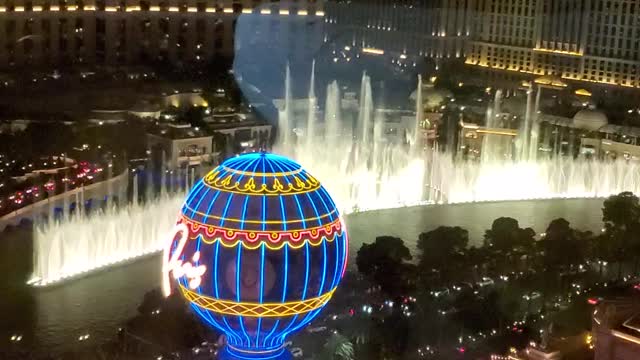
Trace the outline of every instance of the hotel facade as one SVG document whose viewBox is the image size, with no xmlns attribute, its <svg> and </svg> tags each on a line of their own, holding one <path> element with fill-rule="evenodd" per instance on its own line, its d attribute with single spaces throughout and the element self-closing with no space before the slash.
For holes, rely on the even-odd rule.
<svg viewBox="0 0 640 360">
<path fill-rule="evenodd" d="M 261 0 L 148 0 L 75 0 L 0 0 L 0 69 L 45 65 L 59 66 L 77 64 L 119 66 L 154 60 L 167 60 L 171 62 L 190 62 L 207 61 L 217 56 L 232 57 L 236 49 L 234 30 L 239 17 L 255 19 L 250 25 L 253 36 L 290 43 L 287 37 L 302 41 L 337 42 L 358 49 L 374 49 L 373 55 L 385 53 L 398 59 L 424 57 L 438 59 L 462 58 L 470 66 L 521 75 L 553 75 L 569 80 L 636 88 L 640 87 L 640 0 L 369 0 L 335 1 L 301 0 L 284 3 Z M 323 24 L 310 29 L 304 25 L 310 18 Z M 298 35 L 308 31 L 321 32 L 310 39 Z"/>
<path fill-rule="evenodd" d="M 468 47 L 466 64 L 511 72 L 539 75 L 555 75 L 567 80 L 574 80 L 627 87 L 640 87 L 640 0 L 475 0 L 477 15 L 474 19 L 472 34 Z"/>
<path fill-rule="evenodd" d="M 274 31 L 296 31 L 287 29 L 289 23 L 299 25 L 301 21 L 288 21 L 324 17 L 323 2 L 300 0 L 281 8 L 279 3 L 263 0 L 229 0 L 209 1 L 187 0 L 152 0 L 148 1 L 132 0 L 79 0 L 75 1 L 53 0 L 0 0 L 0 69 L 7 69 L 34 66 L 95 65 L 116 66 L 143 63 L 151 61 L 188 62 L 207 61 L 217 56 L 232 57 L 235 51 L 234 32 L 237 20 L 241 16 L 257 20 L 250 25 L 257 34 L 270 30 L 269 36 L 278 36 Z"/>
</svg>

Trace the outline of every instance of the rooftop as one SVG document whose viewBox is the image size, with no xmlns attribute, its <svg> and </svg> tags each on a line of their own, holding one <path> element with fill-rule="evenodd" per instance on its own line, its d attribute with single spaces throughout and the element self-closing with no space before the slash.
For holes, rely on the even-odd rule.
<svg viewBox="0 0 640 360">
<path fill-rule="evenodd" d="M 172 139 L 204 138 L 212 136 L 207 134 L 204 130 L 197 127 L 193 127 L 188 124 L 167 124 L 169 125 L 156 126 L 149 130 L 149 134 L 165 138 Z"/>
</svg>

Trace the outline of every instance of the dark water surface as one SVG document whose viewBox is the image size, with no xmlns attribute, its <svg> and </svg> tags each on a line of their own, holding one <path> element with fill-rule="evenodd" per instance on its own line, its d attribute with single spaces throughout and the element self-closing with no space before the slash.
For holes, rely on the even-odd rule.
<svg viewBox="0 0 640 360">
<path fill-rule="evenodd" d="M 144 293 L 160 284 L 160 257 L 156 255 L 125 265 L 98 273 L 52 288 L 38 289 L 27 287 L 25 283 L 30 272 L 32 262 L 30 232 L 23 230 L 0 234 L 0 270 L 3 276 L 0 282 L 0 351 L 17 347 L 28 347 L 44 352 L 56 353 L 72 347 L 83 346 L 91 342 L 102 342 L 113 335 L 126 319 L 135 315 Z M 602 199 L 572 199 L 426 206 L 375 211 L 345 216 L 350 236 L 350 254 L 351 260 L 363 242 L 370 242 L 380 235 L 389 235 L 401 237 L 413 252 L 418 234 L 441 225 L 461 226 L 469 230 L 472 244 L 481 245 L 483 233 L 496 218 L 503 216 L 515 217 L 522 227 L 531 227 L 538 232 L 543 232 L 550 221 L 559 217 L 565 217 L 576 229 L 598 231 L 602 228 L 601 215 Z M 18 344 L 10 342 L 10 337 L 15 334 L 23 335 L 23 340 Z M 90 341 L 79 343 L 77 337 L 90 333 Z"/>
</svg>

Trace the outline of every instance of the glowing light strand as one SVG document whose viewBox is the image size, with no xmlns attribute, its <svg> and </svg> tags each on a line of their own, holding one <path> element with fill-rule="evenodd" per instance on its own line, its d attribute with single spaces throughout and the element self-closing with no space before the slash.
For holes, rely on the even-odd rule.
<svg viewBox="0 0 640 360">
<path fill-rule="evenodd" d="M 260 305 L 263 303 L 264 281 L 264 272 L 265 250 L 265 246 L 266 245 L 262 244 L 260 254 L 260 281 L 259 300 Z M 256 347 L 258 343 L 260 338 L 260 333 L 262 322 L 261 316 L 258 320 L 256 335 Z"/>
<path fill-rule="evenodd" d="M 254 176 L 250 178 L 244 183 L 239 179 L 234 181 L 234 175 L 221 175 L 219 170 L 214 170 L 205 177 L 205 181 L 206 185 L 216 190 L 233 193 L 239 193 L 251 195 L 265 195 L 269 196 L 292 195 L 296 195 L 317 190 L 322 187 L 319 182 L 311 176 L 306 176 L 306 182 L 294 177 L 295 183 L 291 182 L 285 187 L 276 176 L 269 176 L 270 183 L 267 182 L 267 177 L 264 178 L 262 184 L 256 184 Z"/>
<path fill-rule="evenodd" d="M 225 221 L 229 222 L 236 223 L 244 222 L 254 224 L 281 224 L 284 222 L 280 220 L 250 220 L 237 218 L 227 217 L 226 216 Z M 337 213 L 337 210 L 334 209 L 324 214 L 314 217 L 299 219 L 294 219 L 286 221 L 287 224 L 292 224 L 299 223 L 316 220 L 319 220 L 327 218 L 333 219 L 333 215 Z M 209 219 L 220 220 L 224 217 L 211 214 L 203 213 L 193 208 L 188 204 L 183 207 L 183 215 L 187 212 L 191 212 Z M 215 195 L 218 195 L 223 192 L 219 192 Z M 204 224 L 201 226 L 209 226 Z M 195 222 L 195 220 L 191 220 Z"/>
</svg>

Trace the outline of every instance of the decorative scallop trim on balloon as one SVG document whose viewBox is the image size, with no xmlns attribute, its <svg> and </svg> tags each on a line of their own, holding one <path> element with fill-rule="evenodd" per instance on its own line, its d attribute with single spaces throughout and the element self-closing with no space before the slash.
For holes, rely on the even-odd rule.
<svg viewBox="0 0 640 360">
<path fill-rule="evenodd" d="M 220 191 L 238 193 L 249 195 L 265 195 L 269 196 L 301 194 L 317 190 L 321 187 L 320 182 L 309 174 L 304 174 L 304 177 L 299 174 L 290 173 L 284 176 L 278 176 L 278 173 L 267 175 L 258 176 L 260 173 L 248 173 L 245 178 L 234 173 L 229 174 L 227 171 L 216 169 L 211 172 L 205 177 L 204 181 L 207 186 Z"/>
<path fill-rule="evenodd" d="M 342 220 L 340 218 L 323 226 L 311 228 L 305 230 L 285 231 L 244 231 L 202 224 L 182 216 L 178 222 L 187 226 L 190 238 L 195 239 L 200 236 L 205 243 L 211 244 L 219 240 L 225 247 L 233 247 L 240 241 L 245 248 L 252 249 L 257 249 L 263 242 L 271 250 L 281 249 L 285 244 L 292 248 L 296 249 L 301 247 L 308 243 L 313 246 L 318 246 L 325 240 L 330 242 L 334 241 L 336 236 L 344 236 Z"/>
</svg>

